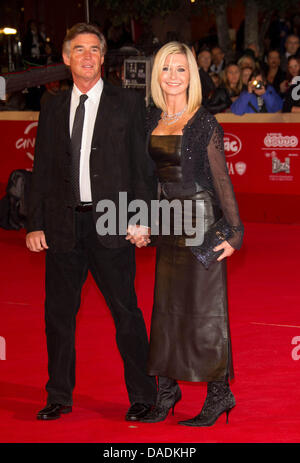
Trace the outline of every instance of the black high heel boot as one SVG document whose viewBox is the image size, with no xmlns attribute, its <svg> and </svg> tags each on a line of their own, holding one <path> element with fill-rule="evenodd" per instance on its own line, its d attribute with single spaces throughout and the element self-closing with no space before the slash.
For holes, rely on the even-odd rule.
<svg viewBox="0 0 300 463">
<path fill-rule="evenodd" d="M 169 413 L 170 409 L 172 409 L 172 413 L 174 416 L 174 409 L 176 404 L 181 398 L 181 391 L 178 384 L 177 384 L 176 380 L 167 377 L 163 377 L 159 376 L 158 379 L 158 393 L 155 407 L 150 411 L 142 418 L 138 421 L 148 423 L 153 423 L 162 421 L 166 419 Z"/>
<path fill-rule="evenodd" d="M 208 382 L 207 387 L 207 396 L 202 409 L 198 415 L 191 419 L 179 422 L 179 424 L 187 426 L 194 426 L 203 427 L 212 426 L 225 411 L 227 418 L 226 423 L 228 423 L 228 419 L 229 413 L 236 404 L 235 399 L 230 389 L 229 384 L 227 380 L 223 381 L 218 381 Z"/>
</svg>

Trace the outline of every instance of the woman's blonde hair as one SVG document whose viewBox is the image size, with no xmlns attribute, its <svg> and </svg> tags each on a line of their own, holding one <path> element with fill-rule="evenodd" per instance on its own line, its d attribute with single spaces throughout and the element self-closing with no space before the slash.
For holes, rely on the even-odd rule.
<svg viewBox="0 0 300 463">
<path fill-rule="evenodd" d="M 241 71 L 244 67 L 250 67 L 252 68 L 253 72 L 257 67 L 257 65 L 253 57 L 249 55 L 245 54 L 247 55 L 242 55 L 237 62 L 237 65 L 240 67 Z M 250 60 L 252 63 L 251 67 L 249 64 L 248 64 L 245 66 L 244 63 L 246 60 Z"/>
<path fill-rule="evenodd" d="M 192 112 L 201 105 L 202 97 L 202 93 L 198 67 L 194 56 L 191 50 L 186 44 L 177 42 L 169 42 L 161 48 L 156 54 L 152 70 L 151 87 L 152 98 L 156 106 L 165 111 L 167 110 L 163 92 L 160 85 L 160 78 L 162 70 L 168 55 L 178 54 L 182 54 L 186 56 L 188 62 L 190 77 L 187 99 L 187 111 Z"/>
</svg>

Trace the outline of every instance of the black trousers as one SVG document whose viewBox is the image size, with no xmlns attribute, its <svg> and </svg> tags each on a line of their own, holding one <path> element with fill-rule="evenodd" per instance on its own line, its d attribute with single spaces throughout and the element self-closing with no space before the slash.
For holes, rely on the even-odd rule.
<svg viewBox="0 0 300 463">
<path fill-rule="evenodd" d="M 63 253 L 55 253 L 48 250 L 46 256 L 46 291 L 45 312 L 46 334 L 47 339 L 49 379 L 46 386 L 48 394 L 48 403 L 58 403 L 66 405 L 72 405 L 72 394 L 75 384 L 75 338 L 76 316 L 80 306 L 81 291 L 89 270 L 104 297 L 113 317 L 116 329 L 116 340 L 124 365 L 125 380 L 130 402 L 154 403 L 156 398 L 156 385 L 155 380 L 146 374 L 146 366 L 148 351 L 148 339 L 143 316 L 137 305 L 137 300 L 134 286 L 135 272 L 135 250 L 133 246 L 113 249 L 106 248 L 100 244 L 91 212 L 76 212 L 76 246 L 71 252 Z"/>
</svg>

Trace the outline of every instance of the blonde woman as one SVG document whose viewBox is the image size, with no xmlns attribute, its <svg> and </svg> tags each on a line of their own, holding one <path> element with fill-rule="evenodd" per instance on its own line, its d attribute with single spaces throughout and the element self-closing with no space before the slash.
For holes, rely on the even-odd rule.
<svg viewBox="0 0 300 463">
<path fill-rule="evenodd" d="M 235 400 L 228 384 L 233 374 L 227 303 L 226 266 L 225 259 L 241 246 L 243 231 L 231 182 L 227 170 L 223 148 L 223 131 L 216 119 L 201 106 L 201 88 L 197 64 L 188 46 L 177 42 L 169 42 L 158 51 L 154 62 L 151 87 L 153 100 L 156 106 L 150 110 L 148 117 L 148 149 L 155 166 L 157 176 L 161 185 L 162 197 L 169 201 L 177 198 L 184 207 L 184 200 L 192 200 L 194 215 L 200 200 L 204 201 L 204 227 L 206 231 L 223 213 L 232 231 L 232 237 L 214 249 L 221 252 L 218 258 L 207 270 L 194 255 L 192 247 L 186 245 L 184 234 L 177 236 L 174 232 L 167 236 L 161 235 L 157 251 L 155 292 L 151 327 L 148 375 L 158 376 L 158 398 L 155 406 L 141 421 L 151 423 L 164 420 L 170 411 L 181 398 L 181 393 L 177 380 L 208 383 L 207 397 L 201 412 L 194 418 L 179 422 L 183 425 L 194 426 L 211 426 L 224 411 L 228 414 L 235 405 Z"/>
</svg>

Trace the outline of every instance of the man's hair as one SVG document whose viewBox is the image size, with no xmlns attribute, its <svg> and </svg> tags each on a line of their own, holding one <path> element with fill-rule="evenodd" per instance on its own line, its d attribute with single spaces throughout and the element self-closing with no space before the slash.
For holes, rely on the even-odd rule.
<svg viewBox="0 0 300 463">
<path fill-rule="evenodd" d="M 198 68 L 196 61 L 192 52 L 186 44 L 177 42 L 169 42 L 160 49 L 156 54 L 152 70 L 151 87 L 152 98 L 156 106 L 160 108 L 164 111 L 166 111 L 166 104 L 164 98 L 163 92 L 160 85 L 160 76 L 166 59 L 168 55 L 181 54 L 185 55 L 187 59 L 189 68 L 190 79 L 187 98 L 188 100 L 188 111 L 191 112 L 201 105 L 202 95 L 201 86 Z"/>
<path fill-rule="evenodd" d="M 99 38 L 100 44 L 100 50 L 102 55 L 105 55 L 107 48 L 106 40 L 104 36 L 100 31 L 98 27 L 94 25 L 85 23 L 76 23 L 72 28 L 68 30 L 63 42 L 62 50 L 66 55 L 70 55 L 70 42 L 76 37 L 80 34 L 95 34 Z"/>
</svg>

